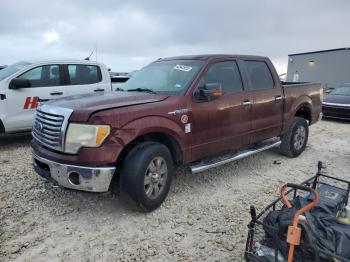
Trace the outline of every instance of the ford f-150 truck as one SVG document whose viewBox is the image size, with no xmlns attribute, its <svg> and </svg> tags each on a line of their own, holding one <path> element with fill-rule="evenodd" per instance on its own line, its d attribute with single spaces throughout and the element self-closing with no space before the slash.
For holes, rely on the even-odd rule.
<svg viewBox="0 0 350 262">
<path fill-rule="evenodd" d="M 94 93 L 99 92 L 111 92 L 112 89 L 111 80 L 107 67 L 103 64 L 84 60 L 53 60 L 49 61 L 25 62 L 19 62 L 11 65 L 0 71 L 0 133 L 13 133 L 17 132 L 28 131 L 32 128 L 35 111 L 39 101 L 45 101 L 73 95 Z"/>
<path fill-rule="evenodd" d="M 296 157 L 302 153 L 308 141 L 308 126 L 317 122 L 321 114 L 321 103 L 323 92 L 321 85 L 304 83 L 282 85 L 270 60 L 266 57 L 231 55 L 198 55 L 161 59 L 150 64 L 135 74 L 131 78 L 118 92 L 93 96 L 89 95 L 66 98 L 39 106 L 34 123 L 32 145 L 35 170 L 42 176 L 64 187 L 86 191 L 103 192 L 120 187 L 120 194 L 142 210 L 150 211 L 160 206 L 168 194 L 175 166 L 187 164 L 191 173 L 197 173 L 277 146 L 283 154 L 290 157 Z"/>
</svg>

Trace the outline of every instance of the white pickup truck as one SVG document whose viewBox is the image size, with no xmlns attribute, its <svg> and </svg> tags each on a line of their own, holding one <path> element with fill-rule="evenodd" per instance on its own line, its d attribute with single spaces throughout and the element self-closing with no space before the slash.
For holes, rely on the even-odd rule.
<svg viewBox="0 0 350 262">
<path fill-rule="evenodd" d="M 102 92 L 112 92 L 112 88 L 111 79 L 107 68 L 104 64 L 83 60 L 57 60 L 53 61 L 29 62 L 19 62 L 5 68 L 0 71 L 0 133 L 13 133 L 27 131 L 31 130 L 36 107 L 40 101 L 46 101 L 63 97 L 82 94 L 90 94 Z"/>
</svg>

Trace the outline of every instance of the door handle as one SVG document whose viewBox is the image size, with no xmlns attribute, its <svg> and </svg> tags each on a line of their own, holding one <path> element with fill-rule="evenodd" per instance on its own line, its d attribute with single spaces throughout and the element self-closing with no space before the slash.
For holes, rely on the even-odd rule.
<svg viewBox="0 0 350 262">
<path fill-rule="evenodd" d="M 249 100 L 246 100 L 241 103 L 242 107 L 247 108 L 249 108 L 252 104 L 253 103 Z"/>
<path fill-rule="evenodd" d="M 40 103 L 41 102 L 46 102 L 51 100 L 48 99 L 44 99 L 38 98 L 38 102 Z"/>
<path fill-rule="evenodd" d="M 275 97 L 275 102 L 276 104 L 280 102 L 281 100 L 282 102 L 282 96 L 279 95 Z"/>
<path fill-rule="evenodd" d="M 63 95 L 63 92 L 53 92 L 51 93 L 50 94 L 50 95 L 55 96 L 59 95 Z"/>
<path fill-rule="evenodd" d="M 94 92 L 101 92 L 105 91 L 105 89 L 97 88 L 99 89 L 95 89 Z"/>
</svg>

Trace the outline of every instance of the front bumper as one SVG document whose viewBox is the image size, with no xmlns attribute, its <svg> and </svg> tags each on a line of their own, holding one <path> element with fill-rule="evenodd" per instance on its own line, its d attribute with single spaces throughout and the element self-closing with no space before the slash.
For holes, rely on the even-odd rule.
<svg viewBox="0 0 350 262">
<path fill-rule="evenodd" d="M 62 164 L 55 162 L 49 160 L 39 156 L 33 152 L 33 166 L 35 171 L 41 176 L 61 186 L 68 188 L 85 191 L 96 192 L 104 192 L 108 191 L 111 181 L 116 170 L 116 167 L 87 167 L 70 165 Z"/>
<path fill-rule="evenodd" d="M 322 108 L 323 113 L 325 118 L 330 118 L 346 120 L 350 120 L 350 105 L 344 104 L 327 103 L 323 103 Z"/>
</svg>

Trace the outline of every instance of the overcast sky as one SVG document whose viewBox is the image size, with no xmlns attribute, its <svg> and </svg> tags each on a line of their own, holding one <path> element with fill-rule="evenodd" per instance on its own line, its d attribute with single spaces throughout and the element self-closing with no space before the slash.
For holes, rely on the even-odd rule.
<svg viewBox="0 0 350 262">
<path fill-rule="evenodd" d="M 188 54 L 215 53 L 244 54 L 256 54 L 270 57 L 280 73 L 286 72 L 287 55 L 291 53 L 346 47 L 350 47 L 350 0 L 310 0 L 306 1 L 284 0 L 244 0 L 240 1 L 228 0 L 146 0 L 142 1 L 80 0 L 31 1 L 27 0 L 0 0 L 0 64 L 10 64 L 19 60 L 38 59 L 55 59 L 66 58 L 83 59 L 97 46 L 97 60 L 105 63 L 114 71 L 128 71 L 137 69 L 160 57 Z"/>
</svg>

